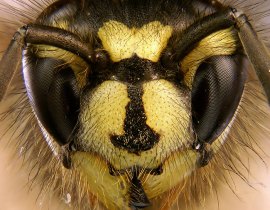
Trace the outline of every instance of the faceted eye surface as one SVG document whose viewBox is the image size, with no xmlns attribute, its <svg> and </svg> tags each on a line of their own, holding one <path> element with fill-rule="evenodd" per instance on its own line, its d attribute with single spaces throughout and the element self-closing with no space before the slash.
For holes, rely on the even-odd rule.
<svg viewBox="0 0 270 210">
<path fill-rule="evenodd" d="M 211 143 L 221 134 L 231 121 L 238 106 L 243 92 L 246 75 L 245 69 L 246 69 L 244 56 L 235 55 L 233 56 L 218 56 L 212 57 L 204 61 L 199 67 L 195 75 L 192 90 L 192 110 L 193 126 L 199 141 Z"/>
<path fill-rule="evenodd" d="M 76 78 L 71 68 L 67 67 L 63 67 L 63 61 L 51 58 L 47 58 L 43 59 L 29 59 L 28 66 L 24 71 L 24 77 L 27 85 L 27 89 L 34 111 L 40 122 L 47 132 L 54 137 L 57 142 L 61 145 L 67 143 L 77 121 L 79 110 L 79 90 L 77 86 Z"/>
</svg>

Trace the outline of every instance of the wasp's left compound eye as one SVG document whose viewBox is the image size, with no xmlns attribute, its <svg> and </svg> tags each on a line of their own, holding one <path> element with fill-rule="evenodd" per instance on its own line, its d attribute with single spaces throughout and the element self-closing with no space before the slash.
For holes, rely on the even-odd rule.
<svg viewBox="0 0 270 210">
<path fill-rule="evenodd" d="M 230 122 L 237 108 L 242 95 L 246 76 L 245 69 L 245 58 L 242 56 L 236 55 L 234 56 L 217 56 L 210 58 L 202 63 L 198 69 L 195 76 L 192 89 L 192 108 L 193 126 L 199 141 L 211 143 L 223 132 Z"/>
<path fill-rule="evenodd" d="M 79 91 L 74 73 L 71 68 L 65 67 L 63 61 L 51 58 L 39 59 L 34 59 L 32 58 L 27 60 L 27 68 L 24 68 L 24 76 L 27 87 L 27 90 L 32 106 L 39 121 L 49 134 L 53 136 L 60 145 L 66 144 L 76 124 L 79 111 Z"/>
</svg>

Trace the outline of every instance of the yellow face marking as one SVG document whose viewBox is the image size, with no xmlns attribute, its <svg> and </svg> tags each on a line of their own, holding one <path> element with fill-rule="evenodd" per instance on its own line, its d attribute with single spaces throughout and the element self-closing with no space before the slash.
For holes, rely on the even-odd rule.
<svg viewBox="0 0 270 210">
<path fill-rule="evenodd" d="M 185 146 L 188 142 L 192 140 L 189 130 L 191 119 L 189 101 L 173 84 L 165 80 L 154 80 L 143 85 L 144 94 L 142 98 L 144 106 L 145 112 L 147 118 L 146 123 L 152 129 L 160 135 L 160 141 L 162 149 L 167 150 L 173 150 L 180 147 Z"/>
<path fill-rule="evenodd" d="M 115 169 L 122 169 L 129 168 L 135 165 L 150 168 L 156 168 L 173 152 L 184 149 L 188 146 L 193 139 L 192 133 L 190 131 L 191 120 L 189 104 L 185 94 L 181 93 L 176 87 L 166 80 L 156 80 L 143 84 L 143 94 L 142 99 L 147 119 L 146 123 L 155 131 L 160 134 L 160 139 L 153 149 L 142 152 L 139 156 L 122 149 L 115 147 L 111 142 L 111 135 L 121 135 L 125 134 L 124 127 L 124 122 L 126 118 L 126 106 L 130 101 L 128 94 L 126 85 L 115 81 L 108 81 L 103 83 L 92 93 L 85 97 L 84 103 L 81 110 L 80 120 L 82 127 L 78 140 L 82 146 L 90 151 L 94 151 L 112 164 Z"/>
<path fill-rule="evenodd" d="M 232 55 L 236 50 L 237 46 L 237 42 L 234 36 L 231 28 L 223 30 L 214 33 L 205 38 L 199 42 L 198 46 L 193 50 L 185 57 L 181 63 L 181 66 L 182 70 L 185 74 L 185 84 L 190 88 L 192 87 L 193 79 L 196 72 L 196 71 L 202 62 L 208 58 L 218 55 Z"/>
<path fill-rule="evenodd" d="M 185 150 L 187 151 L 173 153 L 164 163 L 162 169 L 163 167 L 163 173 L 157 176 L 155 175 L 147 175 L 143 183 L 143 186 L 146 193 L 150 199 L 154 198 L 163 193 L 180 184 L 182 183 L 185 177 L 189 176 L 196 167 L 196 162 L 198 154 L 195 152 L 191 150 Z"/>
<path fill-rule="evenodd" d="M 115 81 L 107 81 L 103 83 L 85 97 L 83 101 L 80 118 L 82 129 L 78 138 L 79 143 L 90 152 L 74 152 L 71 158 L 75 168 L 79 170 L 84 178 L 88 181 L 89 188 L 108 209 L 129 209 L 129 190 L 131 185 L 130 174 L 125 174 L 117 176 L 112 176 L 109 171 L 108 162 L 117 170 L 123 170 L 134 166 L 138 166 L 142 168 L 154 169 L 162 165 L 163 172 L 159 175 L 153 175 L 146 173 L 142 170 L 138 176 L 141 181 L 147 196 L 151 199 L 156 197 L 183 183 L 188 176 L 195 170 L 197 166 L 196 162 L 199 156 L 199 154 L 191 149 L 190 144 L 195 140 L 190 129 L 191 122 L 190 105 L 190 98 L 184 93 L 167 80 L 155 80 L 142 84 L 143 94 L 142 99 L 145 112 L 147 118 L 146 123 L 155 131 L 160 134 L 160 140 L 152 149 L 142 152 L 138 155 L 116 147 L 111 142 L 110 138 L 111 134 L 124 135 L 124 123 L 126 112 L 126 107 L 130 100 L 128 97 L 127 87 L 125 84 Z M 223 136 L 218 139 L 218 143 L 213 144 L 214 153 L 219 149 L 226 134 L 224 131 Z"/>
<path fill-rule="evenodd" d="M 77 79 L 78 83 L 81 89 L 86 84 L 87 80 L 87 74 L 88 76 L 90 70 L 89 67 L 83 59 L 76 55 L 63 49 L 52 46 L 44 45 L 35 45 L 34 48 L 38 57 L 41 58 L 53 58 L 65 61 L 72 69 Z"/>
<path fill-rule="evenodd" d="M 126 174 L 116 176 L 112 176 L 109 171 L 108 166 L 104 160 L 97 156 L 89 153 L 81 152 L 75 152 L 71 157 L 75 169 L 81 172 L 83 178 L 87 180 L 89 187 L 88 187 L 95 196 L 109 209 L 115 210 L 118 209 L 129 209 L 129 192 L 131 184 L 130 179 L 130 175 Z M 173 153 L 163 164 L 163 173 L 160 175 L 142 174 L 139 176 L 142 182 L 145 191 L 149 199 L 151 199 L 169 190 L 179 184 L 196 168 L 196 160 L 197 154 L 191 150 Z"/>
<path fill-rule="evenodd" d="M 81 172 L 83 178 L 87 180 L 88 184 L 87 188 L 92 190 L 91 191 L 104 205 L 108 209 L 114 210 L 121 209 L 129 209 L 128 204 L 129 196 L 128 192 L 129 188 L 127 185 L 127 179 L 122 176 L 112 176 L 109 172 L 108 166 L 105 161 L 94 155 L 89 153 L 77 152 L 71 156 L 73 164 L 73 167 L 77 170 Z"/>
<path fill-rule="evenodd" d="M 92 93 L 88 95 L 86 100 L 81 111 L 81 116 L 82 128 L 86 133 L 86 135 L 91 135 L 82 142 L 87 145 L 88 143 L 97 148 L 110 148 L 112 145 L 110 141 L 110 135 L 125 135 L 124 126 L 124 122 L 126 115 L 126 107 L 130 100 L 128 96 L 127 86 L 121 83 L 113 81 L 106 81 L 96 88 Z"/>
<path fill-rule="evenodd" d="M 54 27 L 66 30 L 68 30 L 69 26 L 70 25 L 68 21 L 63 19 L 64 20 L 54 20 L 52 24 L 53 27 L 54 25 Z"/>
<path fill-rule="evenodd" d="M 162 52 L 167 45 L 167 43 L 172 34 L 173 30 L 171 26 L 165 26 L 157 21 L 151 22 L 147 24 L 140 28 L 129 28 L 122 23 L 115 21 L 110 21 L 103 24 L 105 25 L 98 30 L 98 35 L 102 42 L 104 49 L 107 50 L 113 62 L 118 62 L 124 59 L 131 58 L 135 54 L 141 58 L 149 60 L 153 62 L 157 62 Z"/>
</svg>

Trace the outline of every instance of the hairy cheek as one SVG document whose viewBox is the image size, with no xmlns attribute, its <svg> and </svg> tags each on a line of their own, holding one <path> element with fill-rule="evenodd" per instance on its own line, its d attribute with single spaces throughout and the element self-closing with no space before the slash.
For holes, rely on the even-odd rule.
<svg viewBox="0 0 270 210">
<path fill-rule="evenodd" d="M 4 119 L 4 111 L 6 111 L 9 106 L 11 106 L 16 99 L 0 103 L 0 210 L 38 210 L 42 209 L 59 210 L 67 209 L 67 206 L 62 204 L 63 202 L 50 197 L 50 195 L 37 197 L 40 193 L 41 189 L 40 185 L 36 184 L 31 185 L 31 178 L 29 175 L 29 170 L 25 167 L 22 166 L 25 160 L 20 155 L 20 149 L 15 149 L 14 134 L 14 128 L 10 130 L 8 126 L 12 122 L 20 120 L 10 116 Z M 8 26 L 1 23 L 0 24 L 0 59 L 1 61 L 2 53 L 7 47 L 14 33 L 19 26 L 13 25 Z M 5 13 L 1 10 L 1 20 L 4 19 L 9 20 L 11 14 Z M 13 0 L 7 0 L 8 3 L 13 3 Z M 0 4 L 4 4 L 1 0 Z"/>
<path fill-rule="evenodd" d="M 270 118 L 268 105 L 259 99 L 261 95 L 260 90 L 256 87 L 256 83 L 250 82 L 254 80 L 254 75 L 249 75 L 250 79 L 247 83 L 246 91 L 239 112 L 238 119 L 233 126 L 233 129 L 240 129 L 244 127 L 239 127 L 238 120 L 248 125 L 244 132 L 249 134 L 245 137 L 244 136 L 246 142 L 250 142 L 252 146 L 258 153 L 251 151 L 242 151 L 238 154 L 241 158 L 242 164 L 235 162 L 237 169 L 244 174 L 246 180 L 244 182 L 239 175 L 233 174 L 229 179 L 230 188 L 227 183 L 219 183 L 217 190 L 217 195 L 215 195 L 210 199 L 205 202 L 205 209 L 218 209 L 222 210 L 231 209 L 235 209 L 256 210 L 254 209 L 266 210 L 270 209 L 269 196 L 270 198 L 270 173 L 269 169 L 270 161 L 269 152 L 270 145 L 269 136 Z M 250 88 L 254 91 L 256 91 L 256 96 L 251 92 Z M 238 138 L 234 136 L 232 140 L 236 140 Z M 255 106 L 256 103 L 255 109 L 249 106 Z"/>
<path fill-rule="evenodd" d="M 0 118 L 1 122 L 0 131 L 0 195 L 0 209 L 7 210 L 32 210 L 49 209 L 53 210 L 62 209 L 66 209 L 67 205 L 61 206 L 63 202 L 51 197 L 49 195 L 43 196 L 39 196 L 41 189 L 40 185 L 34 183 L 31 185 L 34 173 L 31 175 L 29 175 L 29 168 L 26 163 L 27 157 L 23 158 L 22 154 L 24 149 L 23 147 L 19 148 L 15 147 L 14 137 L 23 130 L 23 126 L 15 132 L 15 129 L 9 129 L 8 125 L 16 119 L 11 114 L 9 118 L 2 119 L 4 111 L 12 104 L 13 100 L 7 100 L 9 101 L 0 104 Z"/>
<path fill-rule="evenodd" d="M 29 182 L 29 172 L 22 167 L 22 158 L 19 157 L 20 151 L 16 150 L 8 145 L 8 141 L 12 135 L 13 129 L 6 133 L 5 121 L 0 120 L 0 137 L 4 136 L 0 141 L 0 210 L 38 210 L 42 209 L 59 210 L 71 209 L 65 205 L 62 205 L 63 200 L 56 200 L 47 195 L 47 197 L 37 198 L 40 191 L 40 185 L 34 184 L 30 190 L 29 186 L 25 184 Z M 252 176 L 249 181 L 250 183 L 255 189 L 253 189 L 240 179 L 237 175 L 233 176 L 234 182 L 233 188 L 239 197 L 239 199 L 226 184 L 222 184 L 218 189 L 218 197 L 214 196 L 210 199 L 206 201 L 205 209 L 212 210 L 217 210 L 217 203 L 219 203 L 219 210 L 236 209 L 255 210 L 253 209 L 270 210 L 270 204 L 269 200 L 270 196 L 270 170 L 254 155 L 248 159 L 247 154 L 243 154 L 246 165 L 249 165 Z M 9 27 L 8 30 L 0 24 L 0 30 L 11 35 L 7 36 L 0 32 L 0 53 L 6 48 L 7 44 L 10 40 L 10 38 L 16 29 L 16 27 Z M 261 148 L 263 148 L 265 152 L 269 154 L 270 148 L 269 136 L 256 136 L 253 140 L 260 140 Z M 270 167 L 270 159 L 262 151 L 260 155 L 264 160 Z M 266 120 L 264 125 L 267 130 L 270 127 L 269 116 Z M 4 106 L 0 105 L 0 114 Z M 0 17 L 3 17 L 2 12 Z M 201 207 L 196 208 L 201 210 Z"/>
<path fill-rule="evenodd" d="M 270 196 L 270 174 L 269 167 L 267 168 L 270 164 L 270 156 L 267 157 L 268 152 L 270 147 L 269 137 L 265 136 L 264 137 L 256 138 L 255 139 L 260 139 L 260 142 L 258 142 L 267 154 L 264 154 L 262 151 L 258 154 L 264 159 L 265 163 L 262 162 L 256 154 L 252 152 L 249 154 L 243 154 L 243 163 L 250 168 L 248 168 L 251 174 L 250 176 L 246 175 L 248 180 L 248 184 L 241 179 L 238 175 L 232 175 L 233 184 L 232 189 L 236 192 L 236 196 L 233 192 L 228 186 L 227 184 L 221 183 L 218 188 L 218 197 L 215 195 L 213 199 L 209 199 L 206 203 L 206 209 L 212 210 L 217 209 L 217 199 L 218 201 L 220 210 L 233 209 L 238 209 L 253 210 L 257 209 L 264 210 L 270 210 L 270 204 L 269 200 Z M 266 126 L 270 127 L 269 119 L 265 124 Z M 248 174 L 242 166 L 242 171 L 245 171 L 245 174 Z M 251 186 L 247 185 L 250 184 Z"/>
<path fill-rule="evenodd" d="M 63 204 L 67 198 L 57 199 L 53 198 L 49 195 L 38 197 L 40 190 L 40 184 L 34 184 L 30 190 L 29 187 L 26 183 L 31 183 L 31 177 L 29 178 L 29 171 L 22 167 L 23 158 L 20 155 L 20 148 L 16 150 L 14 146 L 7 144 L 9 140 L 14 138 L 13 134 L 15 130 L 6 130 L 8 129 L 7 125 L 12 121 L 17 120 L 11 117 L 5 119 L 5 121 L 1 121 L 0 132 L 1 141 L 0 146 L 0 209 L 9 210 L 33 210 L 48 209 L 53 210 L 70 209 L 67 205 Z M 237 197 L 226 184 L 221 184 L 218 188 L 218 197 L 214 196 L 205 202 L 206 209 L 211 210 L 217 210 L 217 199 L 221 210 L 232 209 L 239 209 L 252 210 L 256 209 L 265 210 L 269 210 L 270 208 L 269 198 L 270 194 L 270 172 L 259 158 L 255 154 L 251 152 L 251 154 L 241 154 L 245 165 L 248 165 L 252 174 L 249 178 L 249 182 L 256 190 L 248 186 L 248 184 L 244 182 L 237 175 L 233 175 L 234 184 L 231 185 L 240 198 Z M 253 139 L 257 139 L 262 148 L 267 152 L 270 147 L 270 143 L 267 135 L 258 132 L 253 135 Z M 8 103 L 0 104 L 0 113 L 12 104 L 12 100 Z M 269 117 L 264 118 L 266 119 L 260 121 L 267 129 L 270 126 Z M 269 166 L 270 164 L 270 157 L 267 157 L 261 150 L 260 155 Z M 196 210 L 201 209 L 199 206 Z"/>
<path fill-rule="evenodd" d="M 37 198 L 40 192 L 40 185 L 34 185 L 30 188 L 26 183 L 29 183 L 28 174 L 26 170 L 21 170 L 22 160 L 10 160 L 18 158 L 10 155 L 15 153 L 10 149 L 4 148 L 1 145 L 0 152 L 0 169 L 1 173 L 0 178 L 0 209 L 7 210 L 27 210 L 52 209 L 50 210 L 65 209 L 66 205 L 61 208 L 62 202 L 49 197 L 43 197 Z M 8 164 L 12 161 L 12 165 Z"/>
<path fill-rule="evenodd" d="M 26 184 L 29 180 L 29 176 L 27 170 L 23 170 L 21 167 L 22 163 L 22 158 L 20 158 L 20 151 L 14 149 L 7 146 L 8 141 L 14 132 L 13 129 L 6 133 L 6 129 L 7 120 L 2 122 L 1 121 L 0 136 L 4 134 L 4 138 L 1 139 L 0 150 L 0 209 L 11 210 L 32 210 L 47 209 L 54 210 L 69 209 L 67 206 L 62 204 L 63 200 L 60 201 L 50 197 L 51 196 L 37 198 L 40 191 L 39 185 L 35 185 L 30 189 Z M 269 199 L 270 193 L 270 173 L 262 162 L 253 154 L 248 154 L 253 156 L 249 160 L 247 155 L 243 154 L 244 162 L 250 166 L 250 170 L 254 176 L 249 179 L 251 185 L 257 189 L 255 190 L 250 187 L 237 176 L 238 175 L 233 176 L 235 186 L 233 187 L 240 199 L 236 196 L 226 184 L 222 184 L 218 189 L 218 198 L 214 196 L 212 199 L 207 200 L 206 205 L 206 209 L 211 210 L 217 210 L 217 198 L 219 202 L 220 210 L 225 210 L 229 208 L 238 209 L 255 210 L 253 209 L 268 210 L 270 207 Z M 261 136 L 260 134 L 256 134 L 255 139 L 260 139 L 262 148 L 270 148 L 270 143 L 267 136 Z M 270 166 L 270 158 L 262 153 L 260 154 Z M 265 119 L 265 125 L 269 127 L 270 125 L 269 119 Z M 3 110 L 3 104 L 0 108 Z"/>
<path fill-rule="evenodd" d="M 32 209 L 36 209 L 36 205 L 32 202 L 35 198 L 37 192 L 38 193 L 37 189 L 33 189 L 32 191 L 26 192 L 27 188 L 24 183 L 27 183 L 27 172 L 23 170 L 19 170 L 20 166 L 21 168 L 22 161 L 19 157 L 19 153 L 13 148 L 7 145 L 9 140 L 12 136 L 12 131 L 11 130 L 7 132 L 7 124 L 9 124 L 6 118 L 5 121 L 1 121 L 0 132 L 1 141 L 0 148 L 0 172 L 1 170 L 0 179 L 0 209 L 4 209 L 8 210 L 13 209 L 19 209 L 23 210 Z M 4 110 L 9 104 L 1 104 L 0 111 Z"/>
</svg>

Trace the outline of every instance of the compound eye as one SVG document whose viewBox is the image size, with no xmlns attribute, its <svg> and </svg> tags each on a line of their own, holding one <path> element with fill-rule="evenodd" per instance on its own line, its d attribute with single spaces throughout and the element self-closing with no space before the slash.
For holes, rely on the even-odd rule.
<svg viewBox="0 0 270 210">
<path fill-rule="evenodd" d="M 28 94 L 34 111 L 42 127 L 61 145 L 68 143 L 71 134 L 77 122 L 78 115 L 80 106 L 79 101 L 79 87 L 78 89 L 76 78 L 73 71 L 70 67 L 65 66 L 63 61 L 51 58 L 39 58 L 34 61 L 29 59 L 28 62 L 27 68 L 24 69 L 24 76 Z"/>
<path fill-rule="evenodd" d="M 212 143 L 215 139 L 219 137 L 231 121 L 238 106 L 243 92 L 246 75 L 245 69 L 246 69 L 244 56 L 235 55 L 233 56 L 218 56 L 212 57 L 204 61 L 198 68 L 193 81 L 192 94 L 192 110 L 193 126 L 199 141 L 204 142 Z"/>
</svg>

